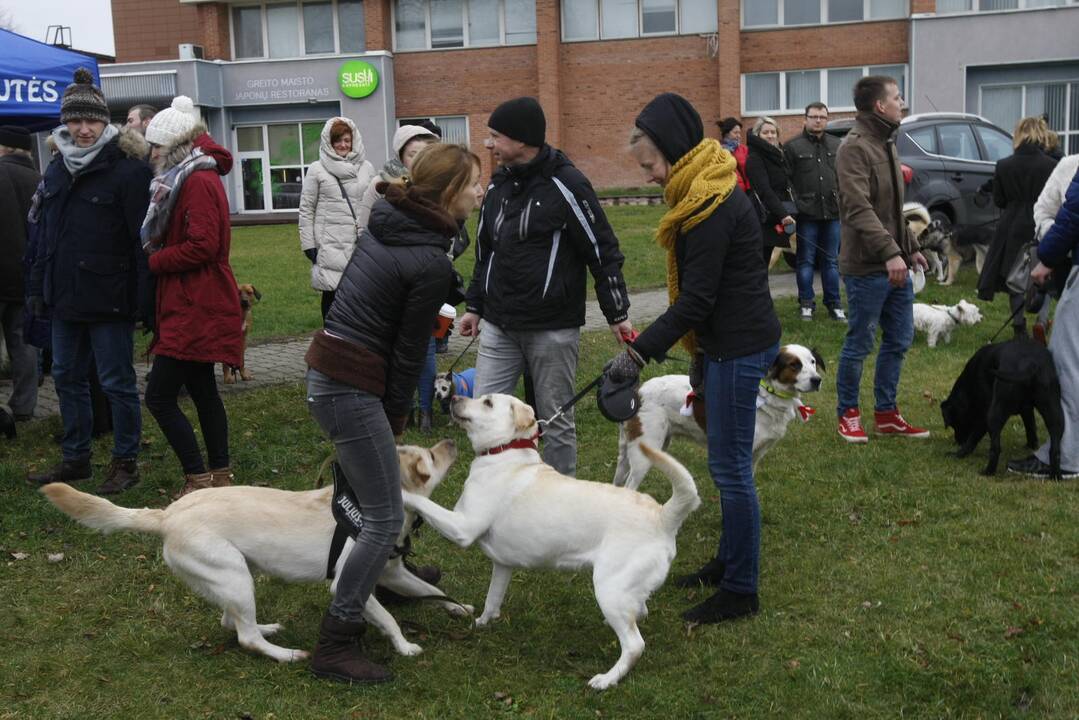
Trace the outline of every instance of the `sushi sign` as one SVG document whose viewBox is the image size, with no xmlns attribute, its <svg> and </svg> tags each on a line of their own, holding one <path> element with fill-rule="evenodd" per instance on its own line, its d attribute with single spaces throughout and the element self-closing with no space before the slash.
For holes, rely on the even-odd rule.
<svg viewBox="0 0 1079 720">
<path fill-rule="evenodd" d="M 369 96 L 378 88 L 379 76 L 375 67 L 365 61 L 350 61 L 343 64 L 339 71 L 339 85 L 342 92 L 348 97 L 357 99 Z"/>
</svg>

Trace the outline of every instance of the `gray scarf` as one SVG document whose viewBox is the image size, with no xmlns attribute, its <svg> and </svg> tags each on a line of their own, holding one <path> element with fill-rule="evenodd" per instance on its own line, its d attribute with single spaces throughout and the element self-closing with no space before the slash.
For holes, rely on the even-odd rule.
<svg viewBox="0 0 1079 720">
<path fill-rule="evenodd" d="M 104 146 L 118 135 L 119 131 L 112 125 L 106 125 L 105 130 L 92 146 L 84 148 L 77 146 L 67 127 L 62 125 L 53 130 L 52 136 L 70 174 L 75 177 L 89 166 Z"/>
</svg>

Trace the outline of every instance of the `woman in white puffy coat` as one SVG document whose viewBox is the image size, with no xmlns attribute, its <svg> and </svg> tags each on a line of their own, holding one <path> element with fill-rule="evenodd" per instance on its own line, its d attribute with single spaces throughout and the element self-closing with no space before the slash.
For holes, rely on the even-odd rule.
<svg viewBox="0 0 1079 720">
<path fill-rule="evenodd" d="M 333 301 L 334 293 L 353 252 L 359 232 L 362 228 L 358 215 L 364 195 L 376 175 L 373 165 L 365 159 L 365 152 L 361 136 L 353 122 L 349 118 L 333 117 L 326 122 L 321 134 L 319 160 L 311 164 L 304 180 L 299 210 L 299 228 L 301 248 L 312 264 L 311 273 L 311 286 L 322 293 L 321 310 L 324 319 Z"/>
</svg>

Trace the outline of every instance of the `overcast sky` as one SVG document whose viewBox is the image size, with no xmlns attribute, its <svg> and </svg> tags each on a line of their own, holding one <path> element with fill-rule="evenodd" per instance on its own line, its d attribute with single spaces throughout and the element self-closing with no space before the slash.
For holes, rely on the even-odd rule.
<svg viewBox="0 0 1079 720">
<path fill-rule="evenodd" d="M 111 55 L 115 53 L 114 45 L 110 1 L 106 0 L 0 0 L 0 18 L 11 25 L 9 29 L 36 40 L 45 41 L 48 26 L 56 24 L 69 26 L 71 30 L 71 42 L 74 50 L 86 50 Z"/>
</svg>

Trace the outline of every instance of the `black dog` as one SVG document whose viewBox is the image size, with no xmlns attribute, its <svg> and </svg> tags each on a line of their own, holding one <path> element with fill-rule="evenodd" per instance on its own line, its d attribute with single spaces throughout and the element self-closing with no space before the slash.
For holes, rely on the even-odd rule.
<svg viewBox="0 0 1079 720">
<path fill-rule="evenodd" d="M 990 476 L 996 473 L 1001 451 L 1000 434 L 1008 418 L 1019 413 L 1023 420 L 1029 449 L 1038 448 L 1034 414 L 1035 408 L 1043 418 L 1050 436 L 1050 463 L 1053 479 L 1061 479 L 1060 448 L 1064 425 L 1060 385 L 1050 352 L 1039 344 L 1030 340 L 1015 340 L 985 346 L 978 350 L 966 365 L 941 408 L 945 426 L 954 429 L 955 441 L 960 447 L 956 453 L 959 458 L 969 455 L 988 432 L 991 442 L 988 463 L 981 474 Z"/>
</svg>

